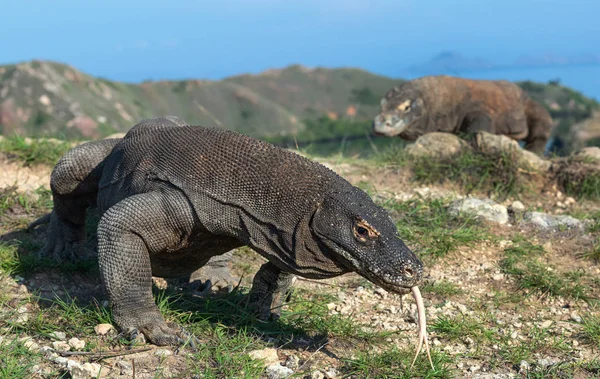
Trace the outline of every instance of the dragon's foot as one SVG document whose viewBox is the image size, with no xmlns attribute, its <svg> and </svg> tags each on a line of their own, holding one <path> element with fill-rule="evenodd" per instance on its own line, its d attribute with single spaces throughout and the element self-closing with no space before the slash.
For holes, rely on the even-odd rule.
<svg viewBox="0 0 600 379">
<path fill-rule="evenodd" d="M 190 290 L 200 295 L 205 295 L 224 292 L 228 293 L 232 291 L 235 286 L 239 283 L 239 279 L 232 276 L 226 260 L 218 256 L 219 257 L 214 257 L 205 265 L 190 275 L 189 286 Z"/>
<path fill-rule="evenodd" d="M 163 320 L 146 323 L 138 327 L 130 327 L 121 334 L 131 341 L 142 342 L 148 341 L 154 345 L 163 346 L 178 346 L 187 345 L 194 349 L 199 344 L 199 340 L 194 336 L 181 327 L 173 323 L 168 323 Z"/>
<path fill-rule="evenodd" d="M 86 248 L 86 239 L 84 226 L 76 225 L 59 219 L 55 212 L 52 212 L 50 216 L 49 225 L 46 231 L 46 242 L 43 248 L 38 252 L 38 256 L 44 258 L 49 258 L 60 262 L 65 260 L 73 262 L 77 261 L 84 257 L 91 255 L 93 252 Z"/>
</svg>

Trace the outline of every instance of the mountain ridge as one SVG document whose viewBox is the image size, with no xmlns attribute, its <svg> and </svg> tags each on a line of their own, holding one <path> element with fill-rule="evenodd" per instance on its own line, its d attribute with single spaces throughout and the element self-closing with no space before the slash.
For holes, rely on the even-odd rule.
<svg viewBox="0 0 600 379">
<path fill-rule="evenodd" d="M 275 138 L 299 134 L 306 128 L 306 122 L 323 117 L 363 122 L 367 131 L 369 122 L 379 109 L 379 100 L 391 88 L 405 81 L 375 74 L 361 69 L 348 67 L 338 68 L 308 67 L 297 64 L 256 73 L 239 74 L 219 80 L 193 79 L 146 81 L 137 84 L 110 80 L 85 73 L 70 65 L 54 61 L 32 60 L 13 64 L 0 66 L 0 134 L 36 137 L 59 137 L 69 139 L 86 139 L 102 137 L 127 130 L 140 119 L 167 114 L 176 115 L 193 124 L 225 127 L 260 138 Z M 573 90 L 555 83 L 518 82 L 534 99 L 542 103 L 557 121 L 559 133 L 566 134 L 572 125 L 590 117 L 593 111 L 599 108 L 598 103 Z"/>
</svg>

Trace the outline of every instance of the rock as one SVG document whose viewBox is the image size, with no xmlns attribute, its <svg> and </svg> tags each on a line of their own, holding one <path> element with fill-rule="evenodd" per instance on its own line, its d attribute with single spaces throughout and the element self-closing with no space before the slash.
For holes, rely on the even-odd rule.
<svg viewBox="0 0 600 379">
<path fill-rule="evenodd" d="M 528 373 L 529 369 L 530 369 L 530 365 L 527 361 L 523 360 L 522 360 L 519 365 L 519 373 L 524 374 Z"/>
<path fill-rule="evenodd" d="M 474 215 L 492 222 L 495 222 L 501 224 L 506 224 L 509 220 L 508 212 L 506 207 L 493 201 L 488 199 L 466 198 L 453 201 L 449 208 L 449 213 L 454 216 Z"/>
<path fill-rule="evenodd" d="M 268 366 L 266 369 L 267 378 L 270 379 L 281 379 L 286 378 L 294 374 L 294 371 L 287 367 L 281 365 L 277 363 L 278 364 L 273 364 Z"/>
<path fill-rule="evenodd" d="M 578 323 L 582 323 L 583 319 L 582 321 L 581 315 L 580 317 L 576 312 L 573 312 L 570 316 L 571 320 L 572 320 Z"/>
<path fill-rule="evenodd" d="M 54 341 L 52 344 L 54 350 L 63 351 L 70 351 L 71 347 L 67 342 L 63 341 Z"/>
<path fill-rule="evenodd" d="M 299 367 L 299 363 L 300 359 L 295 355 L 289 355 L 285 362 L 285 366 L 293 370 L 297 369 Z"/>
<path fill-rule="evenodd" d="M 325 372 L 325 377 L 329 379 L 333 379 L 337 378 L 338 374 L 337 370 L 335 368 L 331 367 L 330 369 Z"/>
<path fill-rule="evenodd" d="M 165 357 L 173 355 L 173 353 L 171 350 L 162 348 L 154 351 L 154 355 L 160 356 L 161 357 Z"/>
<path fill-rule="evenodd" d="M 413 143 L 406 146 L 406 152 L 414 157 L 431 157 L 439 159 L 451 158 L 465 150 L 470 148 L 467 142 L 454 134 L 438 132 L 433 132 L 422 135 Z"/>
<path fill-rule="evenodd" d="M 21 337 L 23 338 L 19 338 L 19 340 L 23 345 L 25 347 L 30 351 L 36 351 L 40 350 L 40 346 L 30 337 Z"/>
<path fill-rule="evenodd" d="M 66 340 L 66 334 L 63 332 L 55 331 L 49 334 L 50 339 L 51 338 L 58 341 L 62 341 Z"/>
<path fill-rule="evenodd" d="M 114 331 L 114 329 L 113 325 L 109 324 L 99 324 L 94 327 L 94 329 L 96 334 L 99 335 L 106 335 L 112 331 Z"/>
<path fill-rule="evenodd" d="M 83 350 L 85 347 L 85 341 L 81 340 L 77 338 L 73 337 L 74 338 L 69 339 L 68 343 L 73 349 L 78 350 Z"/>
<path fill-rule="evenodd" d="M 548 171 L 552 165 L 550 161 L 544 159 L 532 152 L 521 148 L 518 143 L 518 142 L 504 135 L 500 135 L 492 134 L 484 131 L 480 131 L 476 133 L 475 142 L 476 148 L 480 151 L 493 154 L 507 154 L 513 157 L 517 162 L 520 167 L 531 170 L 538 171 Z"/>
<path fill-rule="evenodd" d="M 527 150 L 521 150 L 520 155 L 518 159 L 518 163 L 520 167 L 531 170 L 544 172 L 549 170 L 553 164 L 549 161 L 544 159 L 532 152 Z"/>
<path fill-rule="evenodd" d="M 583 222 L 573 217 L 566 215 L 551 215 L 539 212 L 526 212 L 523 216 L 523 222 L 526 224 L 531 224 L 539 227 L 543 229 L 558 229 L 562 228 L 573 229 L 583 229 L 585 226 Z"/>
<path fill-rule="evenodd" d="M 574 152 L 572 156 L 575 160 L 582 161 L 593 161 L 600 162 L 600 147 L 592 146 L 594 147 L 586 147 Z"/>
<path fill-rule="evenodd" d="M 266 349 L 250 351 L 248 354 L 252 359 L 259 360 L 263 360 L 266 365 L 274 364 L 275 363 L 279 363 L 279 358 L 276 349 L 272 348 L 264 348 Z"/>
<path fill-rule="evenodd" d="M 512 202 L 508 209 L 512 212 L 516 213 L 525 211 L 526 208 L 525 207 L 523 203 L 517 200 Z"/>
<path fill-rule="evenodd" d="M 85 363 L 82 365 L 74 361 L 70 360 L 67 365 L 67 368 L 71 375 L 73 379 L 81 379 L 96 378 L 100 375 L 101 365 L 96 363 Z"/>
<path fill-rule="evenodd" d="M 122 375 L 129 376 L 133 376 L 133 367 L 131 363 L 126 361 L 119 361 L 115 364 L 120 370 L 120 374 Z"/>
<path fill-rule="evenodd" d="M 324 379 L 325 377 L 325 376 L 322 372 L 317 370 L 312 372 L 310 378 L 313 379 Z"/>
</svg>

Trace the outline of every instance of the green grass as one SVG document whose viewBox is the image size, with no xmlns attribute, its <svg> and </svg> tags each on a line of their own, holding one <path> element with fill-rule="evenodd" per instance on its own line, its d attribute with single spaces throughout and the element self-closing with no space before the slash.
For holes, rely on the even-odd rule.
<svg viewBox="0 0 600 379">
<path fill-rule="evenodd" d="M 439 316 L 430 326 L 430 330 L 441 336 L 453 340 L 461 340 L 467 336 L 472 337 L 475 342 L 494 341 L 494 336 L 498 329 L 489 326 L 485 320 L 479 320 L 472 317 L 460 314 L 460 315 L 450 317 L 448 316 Z"/>
<path fill-rule="evenodd" d="M 427 282 L 422 288 L 422 292 L 432 294 L 446 298 L 447 297 L 455 295 L 463 294 L 465 292 L 458 285 L 448 281 L 443 280 L 432 283 Z"/>
<path fill-rule="evenodd" d="M 439 159 L 432 157 L 415 157 L 411 164 L 415 182 L 426 184 L 439 184 L 447 182 L 456 183 L 468 194 L 474 192 L 484 192 L 495 195 L 495 197 L 503 199 L 510 197 L 517 198 L 528 189 L 525 174 L 520 172 L 516 159 L 508 154 L 494 154 L 471 151 L 465 151 L 450 159 Z"/>
<path fill-rule="evenodd" d="M 71 147 L 70 143 L 63 141 L 59 142 L 40 139 L 34 139 L 28 144 L 23 137 L 15 135 L 3 138 L 0 142 L 0 151 L 4 152 L 11 160 L 25 163 L 27 165 L 39 165 L 37 164 L 55 165 L 58 161 Z"/>
<path fill-rule="evenodd" d="M 390 200 L 383 204 L 388 209 L 392 212 L 392 216 L 397 220 L 397 226 L 401 237 L 405 242 L 418 245 L 420 255 L 435 258 L 442 257 L 462 246 L 469 246 L 473 243 L 490 239 L 489 233 L 473 217 L 463 217 L 457 218 L 449 214 L 448 209 L 443 200 L 436 199 L 429 201 L 413 200 L 405 202 Z"/>
<path fill-rule="evenodd" d="M 432 370 L 427 359 L 422 357 L 418 358 L 413 369 L 410 368 L 415 352 L 412 348 L 404 349 L 393 348 L 390 350 L 380 353 L 364 350 L 357 353 L 355 358 L 346 360 L 346 363 L 342 370 L 344 377 L 351 375 L 360 378 L 374 378 L 399 379 L 419 377 L 424 378 L 449 378 L 453 377 L 453 372 L 450 365 L 455 362 L 453 358 L 445 353 L 433 349 L 431 353 L 435 370 Z"/>
<path fill-rule="evenodd" d="M 524 290 L 531 294 L 537 294 L 541 296 L 560 297 L 568 299 L 589 301 L 594 299 L 583 282 L 584 272 L 574 271 L 560 272 L 556 268 L 549 264 L 540 260 L 544 253 L 543 247 L 531 243 L 525 240 L 520 240 L 513 246 L 505 249 L 505 257 L 500 263 L 501 270 L 506 274 L 511 275 L 515 280 L 519 290 Z"/>
<path fill-rule="evenodd" d="M 25 341 L 19 341 L 19 337 L 14 335 L 0 335 L 3 339 L 0 345 L 0 378 L 7 379 L 18 379 L 32 377 L 32 368 L 43 360 L 40 353 L 31 351 L 22 343 Z"/>
<path fill-rule="evenodd" d="M 591 313 L 582 317 L 582 333 L 585 339 L 589 344 L 594 345 L 598 348 L 600 348 L 600 315 Z"/>
<path fill-rule="evenodd" d="M 560 166 L 555 175 L 557 183 L 566 194 L 580 200 L 591 200 L 593 201 L 600 200 L 600 171 L 596 164 L 591 164 L 584 162 L 575 161 L 571 159 L 566 159 Z"/>
<path fill-rule="evenodd" d="M 98 268 L 97 260 L 92 259 L 87 259 L 74 262 L 60 262 L 47 258 L 38 257 L 37 252 L 42 247 L 39 243 L 28 240 L 22 241 L 0 241 L 0 272 L 10 275 L 20 275 L 26 277 L 37 271 L 38 272 L 44 271 L 50 269 L 57 269 L 66 274 L 70 274 L 76 272 L 97 274 Z"/>
</svg>

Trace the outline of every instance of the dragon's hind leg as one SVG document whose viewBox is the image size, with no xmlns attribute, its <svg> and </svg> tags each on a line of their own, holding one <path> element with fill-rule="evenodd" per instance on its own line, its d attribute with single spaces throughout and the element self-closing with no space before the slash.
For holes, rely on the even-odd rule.
<svg viewBox="0 0 600 379">
<path fill-rule="evenodd" d="M 29 231 L 40 225 L 46 223 L 50 224 L 46 232 L 46 243 L 40 252 L 40 256 L 47 256 L 60 261 L 64 259 L 77 260 L 83 253 L 86 240 L 85 229 L 86 209 L 95 204 L 102 167 L 102 163 L 121 139 L 108 139 L 104 140 L 89 142 L 75 147 L 66 153 L 59 161 L 52 171 L 50 183 L 54 205 L 52 213 L 44 216 L 35 221 L 28 226 Z"/>
</svg>

